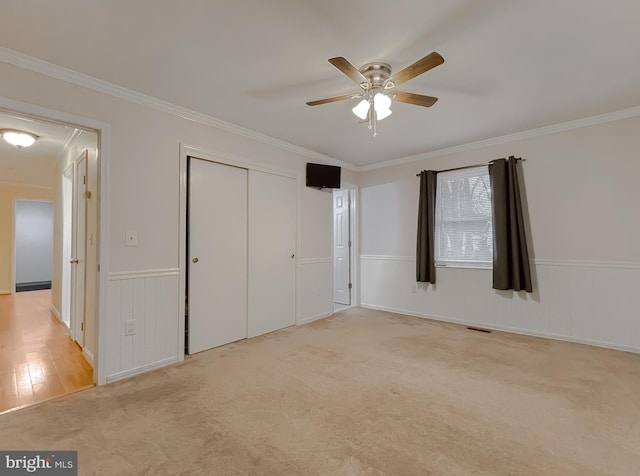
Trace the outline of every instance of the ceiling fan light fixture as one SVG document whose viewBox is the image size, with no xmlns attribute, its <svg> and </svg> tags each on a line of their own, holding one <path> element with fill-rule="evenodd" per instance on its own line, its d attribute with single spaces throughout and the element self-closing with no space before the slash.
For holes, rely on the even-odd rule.
<svg viewBox="0 0 640 476">
<path fill-rule="evenodd" d="M 352 112 L 359 118 L 364 121 L 367 118 L 370 106 L 369 102 L 367 99 L 363 98 L 356 106 L 352 108 Z"/>
<path fill-rule="evenodd" d="M 381 111 L 376 110 L 376 119 L 379 121 L 384 119 L 388 117 L 392 114 L 392 111 L 389 109 L 385 109 L 383 110 L 379 110 Z"/>
<path fill-rule="evenodd" d="M 12 129 L 0 129 L 0 134 L 6 142 L 14 146 L 19 149 L 33 145 L 38 138 L 36 135 L 23 131 Z"/>
<path fill-rule="evenodd" d="M 377 120 L 382 120 L 392 114 L 392 111 L 390 110 L 391 102 L 392 102 L 390 97 L 382 93 L 377 93 L 374 97 L 374 106 L 376 113 Z"/>
<path fill-rule="evenodd" d="M 396 73 L 392 74 L 392 69 L 389 64 L 380 62 L 367 63 L 358 69 L 344 57 L 335 57 L 328 59 L 329 63 L 362 88 L 361 94 L 338 96 L 307 102 L 308 106 L 313 106 L 352 99 L 360 98 L 358 103 L 352 108 L 352 112 L 362 121 L 368 122 L 368 128 L 373 131 L 373 136 L 377 136 L 377 122 L 384 119 L 392 114 L 391 108 L 392 100 L 424 107 L 431 107 L 439 98 L 401 91 L 396 91 L 394 88 L 444 63 L 444 59 L 438 52 L 432 52 Z"/>
</svg>

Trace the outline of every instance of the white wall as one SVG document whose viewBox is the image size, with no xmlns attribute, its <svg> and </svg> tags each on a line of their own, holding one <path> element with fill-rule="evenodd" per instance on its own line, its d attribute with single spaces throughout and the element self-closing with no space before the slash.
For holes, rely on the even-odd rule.
<svg viewBox="0 0 640 476">
<path fill-rule="evenodd" d="M 315 161 L 299 153 L 256 140 L 244 135 L 181 118 L 175 115 L 101 93 L 0 62 L 3 97 L 99 121 L 110 125 L 109 158 L 109 238 L 108 243 L 109 263 L 101 263 L 103 271 L 109 273 L 109 288 L 107 318 L 110 328 L 106 339 L 106 376 L 113 379 L 175 360 L 179 352 L 177 343 L 178 321 L 179 211 L 179 148 L 181 143 L 195 146 L 207 151 L 237 157 L 240 161 L 262 163 L 265 167 L 297 174 L 303 181 L 306 161 Z M 331 258 L 331 195 L 301 186 L 299 267 L 301 287 L 298 291 L 299 322 L 315 316 L 318 310 L 331 309 L 331 275 L 313 266 L 301 270 L 304 260 Z M 144 323 L 135 336 L 124 336 L 124 322 L 133 311 L 138 322 Z M 164 306 L 169 311 L 156 314 L 152 297 L 164 286 L 170 286 L 170 290 L 162 293 Z M 125 230 L 137 230 L 139 246 L 125 247 Z M 318 286 L 322 295 L 316 295 Z M 142 336 L 152 336 L 154 341 Z M 145 285 L 137 284 L 142 279 Z"/>
<path fill-rule="evenodd" d="M 53 202 L 17 200 L 15 204 L 15 230 L 16 276 L 15 280 L 16 284 L 20 284 L 52 281 L 53 255 Z"/>
<path fill-rule="evenodd" d="M 640 287 L 640 225 L 639 219 L 640 189 L 637 184 L 640 173 L 640 118 L 635 117 L 482 148 L 475 150 L 367 172 L 360 174 L 361 198 L 361 247 L 362 303 L 366 306 L 441 319 L 640 351 L 640 328 L 635 293 Z M 416 293 L 410 292 L 415 280 L 415 254 L 419 181 L 415 174 L 424 169 L 436 170 L 480 163 L 511 155 L 525 158 L 522 168 L 530 226 L 530 249 L 535 285 L 534 294 L 495 291 L 491 288 L 491 270 L 437 268 L 436 286 L 419 286 Z"/>
</svg>

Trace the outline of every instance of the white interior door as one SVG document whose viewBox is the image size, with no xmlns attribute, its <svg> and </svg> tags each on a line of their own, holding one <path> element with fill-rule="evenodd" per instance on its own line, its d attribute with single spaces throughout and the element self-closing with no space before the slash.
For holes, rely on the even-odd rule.
<svg viewBox="0 0 640 476">
<path fill-rule="evenodd" d="M 249 262 L 248 283 L 249 287 L 248 330 L 248 337 L 252 337 L 296 324 L 295 323 L 296 258 L 297 186 L 295 179 L 273 174 L 249 170 Z"/>
<path fill-rule="evenodd" d="M 82 347 L 84 346 L 85 297 L 86 255 L 86 216 L 87 210 L 85 194 L 87 190 L 87 151 L 76 161 L 76 172 L 74 176 L 74 203 L 72 243 L 73 257 L 70 261 L 72 265 L 71 308 L 71 329 L 74 340 Z"/>
<path fill-rule="evenodd" d="M 350 232 L 349 225 L 350 221 L 349 212 L 349 191 L 346 189 L 333 190 L 333 198 L 334 206 L 333 210 L 334 220 L 333 228 L 334 234 L 334 302 L 339 304 L 350 305 Z"/>
<path fill-rule="evenodd" d="M 188 216 L 189 230 L 188 280 L 188 349 L 191 354 L 242 339 L 247 337 L 247 170 L 194 158 L 190 158 L 189 212 Z"/>
</svg>

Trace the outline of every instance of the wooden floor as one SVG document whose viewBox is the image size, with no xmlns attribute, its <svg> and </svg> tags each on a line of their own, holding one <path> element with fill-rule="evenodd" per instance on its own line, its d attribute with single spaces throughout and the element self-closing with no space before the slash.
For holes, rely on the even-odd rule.
<svg viewBox="0 0 640 476">
<path fill-rule="evenodd" d="M 80 347 L 70 338 L 66 328 L 50 311 L 51 290 L 16 293 L 12 295 L 0 295 L 0 413 L 10 409 L 39 402 L 69 393 L 93 385 L 92 369 L 83 356 Z"/>
</svg>

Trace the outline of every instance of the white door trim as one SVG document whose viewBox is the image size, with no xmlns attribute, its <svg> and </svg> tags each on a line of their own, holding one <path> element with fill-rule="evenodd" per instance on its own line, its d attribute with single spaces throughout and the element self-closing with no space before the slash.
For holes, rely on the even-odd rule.
<svg viewBox="0 0 640 476">
<path fill-rule="evenodd" d="M 262 164 L 239 156 L 180 143 L 179 170 L 179 245 L 178 253 L 179 257 L 179 306 L 177 354 L 179 361 L 183 361 L 185 354 L 185 323 L 184 319 L 185 313 L 186 283 L 186 245 L 187 241 L 186 228 L 187 200 L 187 178 L 188 174 L 187 157 L 192 156 L 201 159 L 228 165 L 279 175 L 295 179 L 297 184 L 297 193 L 296 263 L 299 264 L 298 257 L 300 248 L 301 200 L 302 188 L 298 173 L 280 169 L 266 167 Z M 296 324 L 300 324 L 300 273 L 296 265 L 295 314 Z"/>
<path fill-rule="evenodd" d="M 96 295 L 97 327 L 97 352 L 94 364 L 94 383 L 101 385 L 106 384 L 106 366 L 100 364 L 106 362 L 107 340 L 107 294 L 109 259 L 108 247 L 109 239 L 109 173 L 110 151 L 110 125 L 104 122 L 11 99 L 0 96 L 0 110 L 11 113 L 15 113 L 41 120 L 58 122 L 75 126 L 79 128 L 92 130 L 98 133 L 99 189 L 97 196 L 99 202 L 98 223 L 99 233 L 98 250 L 101 269 L 98 275 L 99 284 Z"/>
</svg>

